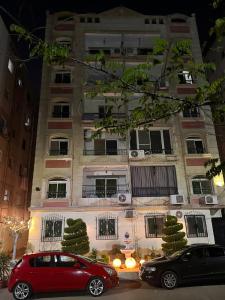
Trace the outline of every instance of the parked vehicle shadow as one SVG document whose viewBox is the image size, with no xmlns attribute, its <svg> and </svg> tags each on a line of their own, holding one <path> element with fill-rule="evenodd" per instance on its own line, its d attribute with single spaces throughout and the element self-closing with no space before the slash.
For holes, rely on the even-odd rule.
<svg viewBox="0 0 225 300">
<path fill-rule="evenodd" d="M 102 295 L 102 297 L 106 296 L 110 294 L 111 295 L 120 294 L 129 290 L 142 288 L 143 283 L 141 281 L 137 280 L 131 280 L 121 279 L 120 281 L 120 285 L 117 287 L 106 291 L 105 294 Z M 31 298 L 34 299 L 50 298 L 65 297 L 83 297 L 88 295 L 88 293 L 84 291 L 77 291 L 75 292 L 64 292 L 50 293 L 46 293 L 36 294 Z M 94 298 L 90 296 L 90 299 Z"/>
</svg>

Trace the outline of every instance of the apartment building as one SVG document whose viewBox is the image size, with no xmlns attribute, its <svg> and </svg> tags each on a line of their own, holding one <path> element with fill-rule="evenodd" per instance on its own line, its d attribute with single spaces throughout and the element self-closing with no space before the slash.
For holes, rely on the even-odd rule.
<svg viewBox="0 0 225 300">
<path fill-rule="evenodd" d="M 0 16 L 0 34 L 1 38 L 0 49 L 0 250 L 10 252 L 12 249 L 12 236 L 6 227 L 2 223 L 4 217 L 13 217 L 18 221 L 29 221 L 29 213 L 28 208 L 30 204 L 35 144 L 35 137 L 37 113 L 37 102 L 33 96 L 28 79 L 27 69 L 20 64 L 18 53 L 5 26 Z M 18 241 L 18 255 L 23 254 L 27 243 L 28 229 L 21 234 L 21 236 Z"/>
<path fill-rule="evenodd" d="M 114 244 L 124 244 L 125 237 L 129 237 L 131 247 L 138 249 L 143 254 L 150 248 L 161 249 L 163 220 L 167 214 L 176 215 L 183 224 L 189 243 L 215 243 L 212 220 L 221 217 L 221 210 L 224 205 L 224 200 L 221 196 L 222 189 L 206 178 L 204 164 L 209 158 L 219 157 L 214 129 L 209 111 L 187 110 L 173 117 L 166 122 L 162 120 L 156 122 L 146 130 L 140 127 L 130 131 L 123 137 L 103 131 L 101 135 L 92 139 L 92 135 L 95 130 L 95 122 L 107 115 L 107 104 L 120 95 L 108 93 L 103 96 L 97 95 L 94 99 L 89 97 L 87 92 L 90 85 L 104 76 L 70 60 L 64 67 L 43 65 L 41 95 L 31 205 L 30 209 L 32 220 L 29 236 L 29 241 L 35 250 L 60 249 L 67 218 L 82 218 L 86 223 L 91 248 L 99 250 L 110 250 Z M 201 52 L 195 18 L 178 14 L 163 16 L 144 15 L 124 7 L 118 7 L 96 14 L 80 14 L 65 12 L 47 14 L 46 41 L 55 41 L 70 47 L 72 56 L 82 61 L 87 54 L 94 54 L 101 50 L 107 55 L 108 59 L 125 61 L 127 66 L 140 64 L 146 60 L 147 54 L 152 49 L 155 38 L 162 38 L 170 41 L 184 38 L 192 40 L 193 56 L 197 62 L 202 62 Z M 184 96 L 194 94 L 200 82 L 194 80 L 185 70 L 179 76 L 180 80 L 178 84 L 165 81 L 160 88 L 170 95 Z M 131 102 L 121 109 L 114 107 L 111 113 L 117 119 L 126 117 L 135 106 L 137 94 Z"/>
</svg>

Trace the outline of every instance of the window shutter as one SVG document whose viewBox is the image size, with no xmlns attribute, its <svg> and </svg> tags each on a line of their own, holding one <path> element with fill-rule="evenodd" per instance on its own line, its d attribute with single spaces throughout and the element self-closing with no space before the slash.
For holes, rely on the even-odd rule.
<svg viewBox="0 0 225 300">
<path fill-rule="evenodd" d="M 137 150 L 137 141 L 136 132 L 135 130 L 131 130 L 130 133 L 130 149 L 133 150 Z"/>
<path fill-rule="evenodd" d="M 154 153 L 162 153 L 162 147 L 161 136 L 161 132 L 159 131 L 150 131 L 151 147 L 151 152 Z"/>
<path fill-rule="evenodd" d="M 169 130 L 163 130 L 163 134 L 164 144 L 165 154 L 171 154 L 172 152 L 171 146 L 170 135 Z"/>
</svg>

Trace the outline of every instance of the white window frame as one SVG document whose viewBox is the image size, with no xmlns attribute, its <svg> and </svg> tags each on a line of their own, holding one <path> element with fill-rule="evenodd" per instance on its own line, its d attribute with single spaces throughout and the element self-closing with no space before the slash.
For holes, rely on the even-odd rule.
<svg viewBox="0 0 225 300">
<path fill-rule="evenodd" d="M 66 102 L 61 101 L 63 102 L 53 102 L 51 106 L 51 116 L 52 118 L 56 118 L 57 120 L 57 118 L 66 119 L 70 118 L 71 114 L 71 107 L 70 103 L 65 101 Z M 54 110 L 54 106 L 59 106 L 61 107 L 60 111 L 61 109 L 61 116 L 59 117 L 55 117 L 53 116 Z M 65 107 L 63 106 L 68 106 L 69 110 L 69 116 L 67 117 L 63 117 L 62 114 L 62 107 Z"/>
<path fill-rule="evenodd" d="M 60 143 L 63 142 L 67 142 L 67 154 L 56 154 L 55 156 L 59 155 L 57 156 L 68 155 L 69 153 L 69 139 L 66 137 L 52 137 L 51 139 L 50 137 L 49 146 L 49 155 L 51 156 L 54 156 L 54 154 L 52 155 L 51 152 L 51 143 L 54 142 L 58 142 L 58 150 L 60 153 Z"/>
<path fill-rule="evenodd" d="M 201 154 L 205 153 L 205 147 L 204 143 L 202 139 L 198 137 L 190 137 L 192 136 L 188 137 L 185 139 L 186 143 L 187 154 Z M 188 148 L 187 141 L 194 141 L 195 148 L 195 152 L 194 153 L 190 153 L 188 152 Z M 203 152 L 198 152 L 196 151 L 197 147 L 196 146 L 195 141 L 201 141 L 202 143 Z"/>
<path fill-rule="evenodd" d="M 105 180 L 105 184 L 104 188 L 105 186 L 104 197 L 100 197 L 103 198 L 107 198 L 107 186 L 106 181 L 109 180 L 113 180 L 111 179 L 116 180 L 116 187 L 118 187 L 118 178 L 114 177 L 116 178 L 112 177 L 114 178 L 109 177 L 111 178 L 107 177 L 98 177 L 100 178 L 95 178 L 95 195 L 96 193 L 96 180 L 100 179 L 101 180 Z M 97 198 L 97 195 L 96 196 Z"/>
<path fill-rule="evenodd" d="M 194 195 L 202 195 L 213 194 L 213 185 L 211 180 L 209 180 L 203 176 L 202 175 L 198 175 L 196 176 L 191 179 L 191 183 L 192 193 Z M 211 190 L 210 193 L 203 193 L 203 189 L 202 188 L 201 182 L 204 182 L 202 181 L 206 181 L 210 183 Z M 200 194 L 194 193 L 193 184 L 193 182 L 200 182 L 200 188 L 201 192 Z M 200 177 L 197 177 L 198 176 Z"/>
<path fill-rule="evenodd" d="M 66 69 L 64 70 L 55 70 L 53 79 L 53 83 L 58 84 L 71 84 L 72 82 L 72 73 L 70 69 Z M 65 74 L 69 74 L 70 76 L 70 82 L 66 83 L 68 82 L 64 83 L 62 79 L 62 82 L 56 82 L 56 77 L 58 73 L 59 76 L 60 74 L 63 80 L 63 75 Z"/>
<path fill-rule="evenodd" d="M 148 144 L 140 144 L 142 145 L 146 145 L 144 146 L 148 145 L 150 146 L 149 149 L 151 149 L 151 145 L 150 131 L 160 131 L 161 142 L 162 146 L 162 154 L 165 149 L 163 134 L 163 130 L 167 130 L 169 131 L 170 139 L 171 147 L 172 145 L 170 131 L 168 128 L 158 129 L 154 128 L 153 130 L 152 128 L 150 129 L 145 130 L 149 132 L 149 141 L 150 143 Z M 136 129 L 137 146 L 138 150 L 140 149 L 139 136 L 139 131 L 146 131 L 143 129 Z M 161 154 L 160 152 L 159 154 Z"/>
<path fill-rule="evenodd" d="M 96 239 L 99 240 L 117 240 L 118 238 L 118 218 L 114 216 L 98 216 L 96 219 Z M 115 220 L 115 233 L 114 235 L 110 235 L 109 233 L 106 235 L 100 235 L 100 220 L 113 220 L 111 219 Z"/>
<path fill-rule="evenodd" d="M 49 197 L 49 196 L 47 193 L 47 199 L 61 199 L 68 198 L 68 181 L 65 179 L 60 178 L 58 179 L 49 179 L 48 182 L 47 192 L 48 194 L 49 192 L 49 188 L 51 184 L 55 184 L 57 185 L 57 189 L 56 193 L 58 193 L 58 184 L 65 184 L 66 188 L 65 197 Z"/>
</svg>

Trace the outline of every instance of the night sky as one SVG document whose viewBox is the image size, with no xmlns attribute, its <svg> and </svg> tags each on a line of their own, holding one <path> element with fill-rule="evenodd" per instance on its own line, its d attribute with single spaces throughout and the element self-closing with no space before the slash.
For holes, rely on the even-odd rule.
<svg viewBox="0 0 225 300">
<path fill-rule="evenodd" d="M 210 0 L 190 0 L 186 1 L 178 0 L 157 0 L 153 1 L 149 0 L 104 0 L 106 1 L 98 0 L 50 0 L 41 0 L 37 1 L 23 0 L 0 0 L 0 14 L 7 25 L 15 22 L 9 14 L 13 16 L 18 22 L 30 30 L 36 29 L 45 25 L 45 21 L 46 11 L 48 10 L 52 12 L 63 10 L 68 10 L 79 13 L 100 12 L 121 5 L 138 11 L 144 14 L 158 14 L 183 13 L 189 15 L 195 12 L 201 43 L 208 39 L 208 31 L 213 22 L 215 15 L 210 6 Z M 35 68 L 35 78 L 35 90 L 39 89 L 38 83 L 40 75 L 40 63 L 32 63 L 28 68 L 30 69 Z M 43 36 L 44 30 L 40 28 L 40 30 L 35 31 L 39 36 Z M 1 8 L 2 6 L 8 13 L 7 15 Z"/>
</svg>

